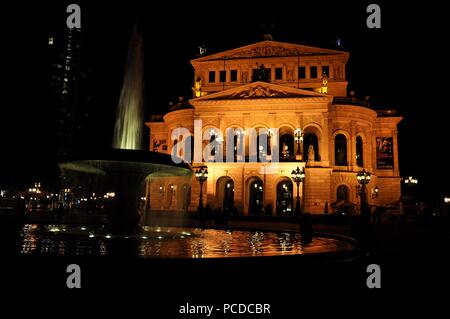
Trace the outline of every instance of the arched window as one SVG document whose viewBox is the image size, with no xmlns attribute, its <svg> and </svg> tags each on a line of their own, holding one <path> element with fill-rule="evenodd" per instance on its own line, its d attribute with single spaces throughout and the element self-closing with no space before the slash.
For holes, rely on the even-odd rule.
<svg viewBox="0 0 450 319">
<path fill-rule="evenodd" d="M 210 132 L 211 135 L 210 139 L 210 143 L 212 146 L 211 150 L 211 154 L 209 155 L 214 156 L 215 156 L 216 152 L 216 142 L 215 144 L 216 139 L 216 135 L 213 130 L 212 132 Z"/>
<path fill-rule="evenodd" d="M 348 188 L 344 185 L 340 185 L 337 189 L 337 202 L 342 202 L 340 201 L 348 202 Z"/>
<path fill-rule="evenodd" d="M 292 135 L 293 134 L 286 134 L 288 133 L 281 135 L 279 139 L 279 159 L 282 161 L 287 161 L 293 158 L 294 154 L 294 139 Z"/>
<path fill-rule="evenodd" d="M 356 139 L 356 160 L 357 166 L 362 167 L 363 167 L 364 162 L 363 155 L 363 142 L 361 137 L 359 135 Z"/>
<path fill-rule="evenodd" d="M 226 151 L 227 161 L 232 160 L 235 162 L 244 160 L 245 155 L 244 144 L 245 146 L 244 138 L 245 132 L 240 128 L 228 128 L 226 131 Z"/>
<path fill-rule="evenodd" d="M 257 161 L 260 162 L 265 161 L 267 155 L 270 155 L 269 149 L 270 145 L 270 137 L 265 133 L 260 133 L 257 137 L 257 148 L 258 146 L 257 153 Z"/>
<path fill-rule="evenodd" d="M 335 165 L 338 166 L 346 166 L 347 164 L 347 142 L 346 137 L 342 134 L 338 134 L 335 138 Z"/>
</svg>

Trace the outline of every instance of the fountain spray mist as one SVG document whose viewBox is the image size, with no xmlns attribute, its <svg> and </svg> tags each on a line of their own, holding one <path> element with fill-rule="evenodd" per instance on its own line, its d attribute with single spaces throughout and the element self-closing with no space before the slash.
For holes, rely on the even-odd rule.
<svg viewBox="0 0 450 319">
<path fill-rule="evenodd" d="M 137 24 L 135 24 L 130 40 L 125 68 L 123 84 L 118 105 L 114 133 L 113 148 L 122 149 L 140 150 L 143 149 L 142 141 L 144 116 L 143 111 L 143 90 L 144 86 L 143 77 L 143 68 L 144 64 L 143 49 L 143 42 L 141 34 L 137 31 Z"/>
</svg>

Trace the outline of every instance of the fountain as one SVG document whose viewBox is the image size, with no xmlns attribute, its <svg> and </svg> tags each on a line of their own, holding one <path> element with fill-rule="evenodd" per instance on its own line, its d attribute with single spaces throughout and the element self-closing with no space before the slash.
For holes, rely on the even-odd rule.
<svg viewBox="0 0 450 319">
<path fill-rule="evenodd" d="M 111 231 L 115 233 L 137 233 L 140 229 L 140 221 L 145 219 L 145 208 L 139 212 L 139 202 L 147 179 L 164 176 L 191 176 L 191 167 L 188 163 L 175 164 L 169 155 L 142 150 L 142 137 L 144 117 L 143 106 L 143 45 L 142 38 L 135 25 L 129 44 L 123 84 L 118 105 L 116 119 L 113 142 L 113 149 L 87 152 L 67 157 L 59 164 L 60 169 L 66 185 L 81 187 L 85 196 L 93 196 L 90 194 L 115 194 L 111 204 L 107 209 L 109 216 Z"/>
<path fill-rule="evenodd" d="M 66 158 L 59 166 L 66 183 L 75 189 L 81 187 L 84 198 L 97 194 L 112 194 L 108 205 L 105 209 L 109 216 L 110 226 L 112 233 L 138 233 L 145 218 L 146 207 L 140 208 L 141 199 L 145 192 L 145 185 L 149 178 L 180 176 L 185 176 L 190 180 L 191 172 L 190 165 L 186 163 L 174 164 L 170 155 L 138 150 L 131 150 L 111 149 L 79 154 Z"/>
<path fill-rule="evenodd" d="M 143 123 L 144 114 L 143 113 L 143 95 L 144 83 L 143 70 L 144 66 L 143 53 L 143 40 L 135 25 L 129 44 L 128 52 L 122 89 L 117 110 L 115 127 L 113 144 L 113 148 L 120 149 L 126 149 L 137 150 L 142 149 L 142 133 L 144 128 Z"/>
</svg>

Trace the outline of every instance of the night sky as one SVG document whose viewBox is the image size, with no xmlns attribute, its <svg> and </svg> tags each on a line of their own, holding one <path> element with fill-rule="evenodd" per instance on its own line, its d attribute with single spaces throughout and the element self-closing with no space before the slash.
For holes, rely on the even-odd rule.
<svg viewBox="0 0 450 319">
<path fill-rule="evenodd" d="M 350 52 L 347 74 L 349 89 L 355 90 L 358 97 L 370 96 L 375 108 L 394 108 L 405 118 L 399 127 L 400 167 L 402 176 L 413 175 L 419 178 L 424 198 L 450 193 L 446 180 L 450 177 L 446 165 L 449 161 L 446 150 L 448 135 L 447 110 L 447 60 L 445 12 L 437 6 L 417 6 L 412 1 L 394 4 L 377 1 L 366 2 L 334 1 L 277 1 L 272 3 L 254 2 L 207 2 L 191 1 L 183 5 L 173 2 L 136 4 L 130 1 L 105 2 L 94 5 L 87 1 L 78 1 L 82 11 L 82 28 L 86 38 L 84 49 L 87 53 L 89 93 L 89 143 L 107 148 L 111 142 L 116 108 L 120 92 L 129 37 L 134 23 L 137 19 L 143 34 L 145 46 L 145 114 L 165 113 L 168 103 L 180 96 L 190 97 L 193 73 L 189 60 L 195 58 L 200 44 L 207 44 L 208 54 L 260 41 L 264 32 L 262 25 L 274 24 L 272 33 L 275 40 L 334 49 L 334 39 L 340 36 L 345 50 Z M 49 98 L 49 81 L 48 40 L 49 32 L 65 28 L 65 1 L 59 1 L 54 4 L 39 1 L 31 3 L 2 4 L 1 30 L 4 56 L 2 66 L 1 141 L 0 186 L 4 184 L 25 186 L 37 179 L 50 183 L 56 175 L 54 129 L 55 114 Z M 372 2 L 378 3 L 382 11 L 382 29 L 368 29 L 366 25 L 366 7 Z"/>
</svg>

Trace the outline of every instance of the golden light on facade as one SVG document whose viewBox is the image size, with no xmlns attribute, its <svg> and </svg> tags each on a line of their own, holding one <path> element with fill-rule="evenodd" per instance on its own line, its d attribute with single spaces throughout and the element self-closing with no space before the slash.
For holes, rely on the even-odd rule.
<svg viewBox="0 0 450 319">
<path fill-rule="evenodd" d="M 302 195 L 301 207 L 304 212 L 321 215 L 329 204 L 337 202 L 342 185 L 352 190 L 359 181 L 370 182 L 370 176 L 354 178 L 362 168 L 371 169 L 375 181 L 383 180 L 378 186 L 382 195 L 376 199 L 377 206 L 393 202 L 401 196 L 401 186 L 399 182 L 397 124 L 403 119 L 393 113 L 381 115 L 363 104 L 358 104 L 354 92 L 348 94 L 347 80 L 345 71 L 349 53 L 280 42 L 263 41 L 249 46 L 198 58 L 191 61 L 194 71 L 193 94 L 195 98 L 189 101 L 189 108 L 169 111 L 164 117 L 146 124 L 150 129 L 151 144 L 164 140 L 165 146 L 156 151 L 168 154 L 172 152 L 171 138 L 173 122 L 187 128 L 195 136 L 196 128 L 190 128 L 192 123 L 198 123 L 197 131 L 199 138 L 195 139 L 192 158 L 187 160 L 196 168 L 207 162 L 212 177 L 201 187 L 194 187 L 199 181 L 199 172 L 195 172 L 188 195 L 184 197 L 183 192 L 168 204 L 167 198 L 172 198 L 170 184 L 175 185 L 176 190 L 185 190 L 180 177 L 166 182 L 149 185 L 149 192 L 156 194 L 147 198 L 154 206 L 164 210 L 181 209 L 194 211 L 201 198 L 214 209 L 221 206 L 223 210 L 229 198 L 230 207 L 235 207 L 238 214 L 253 214 L 262 202 L 268 214 L 275 215 L 279 212 L 277 206 L 286 192 L 271 191 L 278 188 L 284 191 L 287 178 L 293 181 L 289 173 L 297 167 L 307 167 L 308 181 L 295 190 L 295 185 L 287 184 L 291 203 L 295 203 L 296 190 Z M 282 77 L 273 82 L 252 81 L 252 72 L 256 71 L 254 63 L 255 56 L 267 67 L 277 65 L 284 66 Z M 286 57 L 285 52 L 305 52 L 312 52 L 299 67 L 298 56 Z M 336 148 L 336 134 L 339 130 L 345 135 L 345 150 Z M 214 157 L 202 151 L 208 143 L 212 145 L 219 156 Z M 336 164 L 337 153 L 341 154 L 347 164 L 344 168 Z M 371 205 L 376 190 L 374 184 L 366 198 Z M 233 57 L 233 65 L 228 65 L 223 69 L 224 56 Z M 219 69 L 226 73 L 225 82 L 221 83 L 218 76 Z M 356 144 L 359 133 L 363 136 L 360 153 Z M 238 77 L 231 79 L 231 72 L 235 65 Z M 347 192 L 349 202 L 357 203 L 356 198 Z M 356 133 L 351 130 L 354 124 L 361 129 Z M 233 130 L 235 135 L 228 139 L 228 130 Z M 250 183 L 256 179 L 262 181 L 258 185 Z M 267 52 L 272 54 L 259 56 L 260 52 Z M 275 73 L 274 67 L 270 67 L 272 77 Z M 260 185 L 265 191 L 259 196 Z M 388 132 L 379 137 L 376 132 Z M 233 183 L 224 182 L 231 178 Z M 252 192 L 259 193 L 251 197 Z M 218 151 L 217 145 L 222 142 Z M 231 195 L 233 187 L 236 191 Z M 258 129 L 258 134 L 252 133 Z"/>
</svg>

